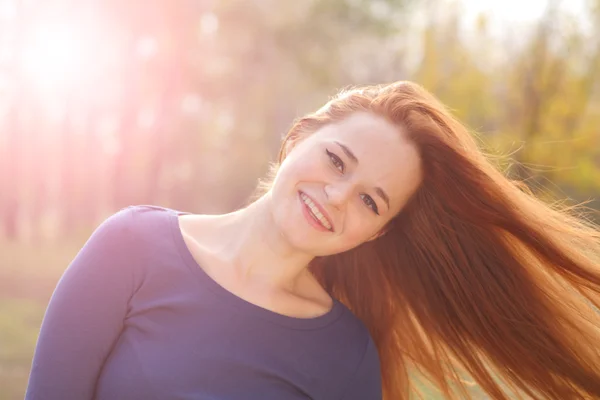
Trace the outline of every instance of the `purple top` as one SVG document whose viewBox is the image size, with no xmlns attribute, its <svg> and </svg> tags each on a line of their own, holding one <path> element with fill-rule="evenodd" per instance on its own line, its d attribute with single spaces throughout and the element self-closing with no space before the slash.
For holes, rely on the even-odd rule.
<svg viewBox="0 0 600 400">
<path fill-rule="evenodd" d="M 313 318 L 295 318 L 271 311 L 244 300 L 222 287 L 200 268 L 186 246 L 178 224 L 177 215 L 186 213 L 158 206 L 139 205 L 125 208 L 110 217 L 98 227 L 63 274 L 52 296 L 41 326 L 25 400 L 95 399 L 99 400 L 140 399 L 250 400 L 315 399 L 366 400 L 382 398 L 380 364 L 375 345 L 364 324 L 334 297 L 334 307 L 324 315 Z"/>
</svg>

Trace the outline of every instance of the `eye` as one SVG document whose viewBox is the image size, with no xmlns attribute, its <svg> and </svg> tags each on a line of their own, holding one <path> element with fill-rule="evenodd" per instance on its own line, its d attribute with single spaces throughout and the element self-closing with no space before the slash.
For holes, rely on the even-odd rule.
<svg viewBox="0 0 600 400">
<path fill-rule="evenodd" d="M 343 173 L 345 168 L 344 162 L 334 153 L 333 153 L 326 149 L 326 153 L 330 159 L 332 163 L 339 171 Z"/>
<path fill-rule="evenodd" d="M 370 208 L 372 209 L 372 211 L 379 215 L 378 208 L 374 200 L 369 195 L 365 194 L 360 194 L 361 198 L 366 205 Z"/>
</svg>

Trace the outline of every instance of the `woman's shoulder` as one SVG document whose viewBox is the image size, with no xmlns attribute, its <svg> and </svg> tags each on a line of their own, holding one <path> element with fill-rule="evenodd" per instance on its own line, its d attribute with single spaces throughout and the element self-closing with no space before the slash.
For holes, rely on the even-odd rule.
<svg viewBox="0 0 600 400">
<path fill-rule="evenodd" d="M 173 236 L 173 230 L 176 226 L 177 216 L 185 213 L 170 208 L 154 205 L 145 205 L 129 205 L 111 214 L 102 221 L 95 231 L 92 236 L 97 236 L 100 232 L 104 237 L 108 236 L 114 239 L 121 239 L 130 244 L 130 251 L 137 249 L 144 253 L 151 249 L 155 255 L 160 249 L 172 246 Z"/>
<path fill-rule="evenodd" d="M 119 225 L 132 227 L 132 224 L 143 222 L 148 222 L 169 214 L 178 213 L 178 211 L 165 207 L 154 205 L 130 205 L 122 208 L 117 211 L 110 214 L 102 221 L 102 225 Z"/>
<path fill-rule="evenodd" d="M 160 276 L 171 273 L 175 270 L 185 271 L 189 269 L 185 261 L 185 254 L 179 229 L 178 216 L 185 214 L 190 214 L 172 208 L 154 205 L 143 204 L 139 205 L 130 205 L 120 209 L 107 217 L 100 225 L 92 235 L 92 238 L 102 236 L 104 241 L 120 242 L 119 252 L 133 264 L 137 265 L 134 269 L 144 275 L 150 274 Z M 99 236 L 98 232 L 103 232 Z"/>
<path fill-rule="evenodd" d="M 167 207 L 148 204 L 140 204 L 138 205 L 130 205 L 119 210 L 116 214 L 125 212 L 131 215 L 135 223 L 148 224 L 159 224 L 167 218 L 181 214 L 187 214 L 187 213 Z"/>
<path fill-rule="evenodd" d="M 139 236 L 146 237 L 153 232 L 163 233 L 177 217 L 177 215 L 186 213 L 171 208 L 154 205 L 130 205 L 123 208 L 112 214 L 103 221 L 102 225 L 129 230 L 135 236 Z"/>
</svg>

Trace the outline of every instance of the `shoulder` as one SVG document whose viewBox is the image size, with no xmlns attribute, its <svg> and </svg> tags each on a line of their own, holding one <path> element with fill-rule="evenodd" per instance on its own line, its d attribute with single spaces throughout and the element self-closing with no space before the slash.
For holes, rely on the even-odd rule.
<svg viewBox="0 0 600 400">
<path fill-rule="evenodd" d="M 336 299 L 333 301 L 336 301 L 342 309 L 342 322 L 344 326 L 344 329 L 348 337 L 352 339 L 356 344 L 359 344 L 362 349 L 365 349 L 369 340 L 372 340 L 369 330 L 364 322 L 360 319 L 343 303 Z"/>
<path fill-rule="evenodd" d="M 134 233 L 134 226 L 133 211 L 132 207 L 125 207 L 103 219 L 95 228 L 88 239 L 83 248 L 98 247 L 107 250 L 113 247 L 120 247 L 131 244 Z"/>
<path fill-rule="evenodd" d="M 177 215 L 185 213 L 170 208 L 153 205 L 130 205 L 119 210 L 105 219 L 100 226 L 113 230 L 122 230 L 130 232 L 134 239 L 141 239 L 146 240 L 152 238 L 153 233 L 157 236 L 162 236 L 170 230 L 173 224 L 177 219 Z"/>
<path fill-rule="evenodd" d="M 185 213 L 171 208 L 155 205 L 131 205 L 120 210 L 117 214 L 123 212 L 130 213 L 132 221 L 137 227 L 146 228 L 160 227 L 163 226 L 178 215 Z"/>
<path fill-rule="evenodd" d="M 88 255 L 87 259 L 99 256 L 105 261 L 112 260 L 109 264 L 115 264 L 114 268 L 126 268 L 135 274 L 137 283 L 140 277 L 159 276 L 164 279 L 164 274 L 179 270 L 185 265 L 182 258 L 182 246 L 179 239 L 178 224 L 178 215 L 185 213 L 170 208 L 152 205 L 130 205 L 115 212 L 104 219 L 91 235 L 84 247 Z"/>
<path fill-rule="evenodd" d="M 129 205 L 109 215 L 103 220 L 99 226 L 100 228 L 121 229 L 133 230 L 138 224 L 156 223 L 161 218 L 162 218 L 175 211 L 168 208 L 150 205 Z"/>
<path fill-rule="evenodd" d="M 380 360 L 378 352 L 374 342 L 371 337 L 369 337 L 363 352 L 361 359 L 344 390 L 343 400 L 381 399 L 382 399 L 382 380 Z"/>
<path fill-rule="evenodd" d="M 353 349 L 352 360 L 348 365 L 352 367 L 348 371 L 346 379 L 346 384 L 341 388 L 344 394 L 341 398 L 342 400 L 375 399 L 382 399 L 382 382 L 380 358 L 378 349 L 375 342 L 366 325 L 345 306 L 345 310 L 345 319 L 348 326 L 346 329 L 347 340 L 351 341 L 351 345 Z"/>
<path fill-rule="evenodd" d="M 90 237 L 93 243 L 106 242 L 119 243 L 127 248 L 128 253 L 139 253 L 143 255 L 149 253 L 157 254 L 160 250 L 172 247 L 173 237 L 177 222 L 177 216 L 180 212 L 169 208 L 151 205 L 130 205 L 119 210 L 108 216 L 99 224 Z"/>
<path fill-rule="evenodd" d="M 376 399 L 381 398 L 382 383 L 381 380 L 381 370 L 379 352 L 375 342 L 366 325 L 353 313 L 346 306 L 342 304 L 344 311 L 344 338 L 339 340 L 345 341 L 345 347 L 350 357 L 348 364 L 347 378 L 343 390 L 345 394 L 341 399 Z"/>
</svg>

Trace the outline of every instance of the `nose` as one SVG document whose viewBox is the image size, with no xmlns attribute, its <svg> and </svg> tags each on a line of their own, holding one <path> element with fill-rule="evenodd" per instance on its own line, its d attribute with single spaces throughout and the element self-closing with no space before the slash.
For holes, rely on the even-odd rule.
<svg viewBox="0 0 600 400">
<path fill-rule="evenodd" d="M 352 195 L 354 191 L 354 186 L 349 182 L 345 182 L 339 181 L 325 186 L 325 193 L 328 201 L 332 206 L 339 207 L 345 204 L 349 200 Z"/>
</svg>

